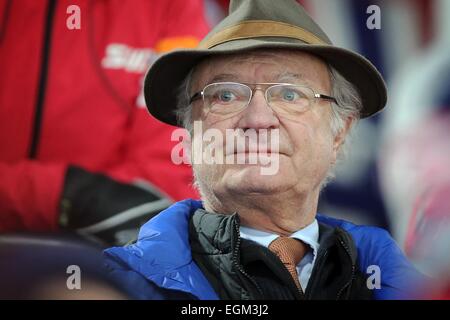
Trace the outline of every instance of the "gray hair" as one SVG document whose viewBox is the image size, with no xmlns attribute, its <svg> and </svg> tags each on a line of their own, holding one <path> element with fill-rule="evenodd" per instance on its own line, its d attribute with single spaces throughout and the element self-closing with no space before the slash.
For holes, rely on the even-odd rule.
<svg viewBox="0 0 450 320">
<path fill-rule="evenodd" d="M 360 118 L 360 114 L 362 107 L 362 100 L 355 86 L 344 78 L 337 70 L 328 64 L 331 84 L 331 95 L 336 99 L 337 103 L 331 103 L 332 109 L 330 126 L 334 137 L 345 128 L 347 118 L 353 118 L 352 128 Z M 192 69 L 187 76 L 179 88 L 177 108 L 175 111 L 178 123 L 180 124 L 192 134 L 192 107 L 189 103 L 191 92 L 192 77 L 195 69 Z M 328 172 L 326 177 L 322 183 L 321 188 L 325 187 L 335 176 L 335 165 L 333 165 Z M 338 153 L 338 161 L 342 161 L 347 153 L 347 144 L 343 143 Z M 351 127 L 346 137 L 351 136 Z"/>
<path fill-rule="evenodd" d="M 189 102 L 191 95 L 191 89 L 192 79 L 195 68 L 192 68 L 180 86 L 178 90 L 177 99 L 177 107 L 175 113 L 177 120 L 178 124 L 181 124 L 183 128 L 184 128 L 190 132 L 192 131 L 192 106 Z"/>
<path fill-rule="evenodd" d="M 329 69 L 331 85 L 331 95 L 336 99 L 337 103 L 331 103 L 332 109 L 331 122 L 330 124 L 333 135 L 335 136 L 344 129 L 347 119 L 351 118 L 353 119 L 352 126 L 349 130 L 337 154 L 337 164 L 345 158 L 348 152 L 348 144 L 346 143 L 347 139 L 351 138 L 353 130 L 352 130 L 360 118 L 361 111 L 363 106 L 361 97 L 355 86 L 344 78 L 336 69 L 329 65 Z M 321 189 L 322 189 L 335 178 L 335 171 L 336 163 L 330 169 L 321 185 Z"/>
</svg>

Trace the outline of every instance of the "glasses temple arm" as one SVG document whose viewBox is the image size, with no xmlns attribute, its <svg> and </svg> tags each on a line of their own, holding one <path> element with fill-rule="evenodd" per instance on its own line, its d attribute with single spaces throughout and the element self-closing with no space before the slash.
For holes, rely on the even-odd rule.
<svg viewBox="0 0 450 320">
<path fill-rule="evenodd" d="M 327 95 L 321 94 L 315 94 L 315 97 L 318 98 L 319 98 L 332 101 L 337 104 L 338 104 L 337 100 L 333 97 Z"/>
<path fill-rule="evenodd" d="M 201 91 L 196 93 L 190 98 L 189 103 L 189 105 L 193 102 L 201 98 L 202 98 L 203 94 L 203 91 Z"/>
</svg>

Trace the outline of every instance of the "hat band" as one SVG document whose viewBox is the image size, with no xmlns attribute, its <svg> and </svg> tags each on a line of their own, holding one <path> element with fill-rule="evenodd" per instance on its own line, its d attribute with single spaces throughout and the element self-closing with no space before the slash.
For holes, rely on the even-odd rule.
<svg viewBox="0 0 450 320">
<path fill-rule="evenodd" d="M 312 33 L 304 29 L 297 26 L 285 23 L 267 20 L 253 20 L 244 22 L 234 25 L 216 33 L 199 44 L 198 49 L 210 49 L 215 46 L 228 41 L 261 37 L 284 37 L 297 39 L 309 44 L 325 45 L 329 44 L 327 43 Z"/>
</svg>

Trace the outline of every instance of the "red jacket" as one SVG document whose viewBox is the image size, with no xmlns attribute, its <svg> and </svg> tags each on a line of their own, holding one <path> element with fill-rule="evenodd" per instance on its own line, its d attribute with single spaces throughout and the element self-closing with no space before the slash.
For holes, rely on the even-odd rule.
<svg viewBox="0 0 450 320">
<path fill-rule="evenodd" d="M 91 171 L 103 173 L 119 181 L 126 182 L 143 179 L 157 186 L 175 200 L 198 196 L 190 185 L 192 179 L 191 168 L 174 165 L 170 159 L 171 148 L 176 144 L 170 139 L 173 128 L 159 122 L 148 115 L 140 92 L 145 71 L 157 53 L 177 47 L 193 47 L 208 31 L 203 12 L 202 0 L 58 0 L 52 10 L 50 1 L 38 0 L 0 1 L 0 231 L 25 229 L 30 230 L 52 230 L 57 228 L 58 202 L 62 191 L 66 169 L 71 163 Z M 72 4 L 80 8 L 79 20 L 74 20 L 73 11 L 68 9 Z M 68 22 L 79 21 L 81 29 L 68 29 Z"/>
</svg>

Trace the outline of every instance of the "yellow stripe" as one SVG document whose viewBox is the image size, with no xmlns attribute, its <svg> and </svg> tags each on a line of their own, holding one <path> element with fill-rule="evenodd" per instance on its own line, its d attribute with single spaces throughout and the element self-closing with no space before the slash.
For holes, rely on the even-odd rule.
<svg viewBox="0 0 450 320">
<path fill-rule="evenodd" d="M 213 35 L 209 38 L 199 44 L 198 49 L 209 49 L 219 44 L 230 41 L 235 40 L 262 37 L 285 37 L 297 39 L 309 44 L 317 44 L 326 45 L 327 43 L 312 33 L 304 29 L 297 26 L 285 23 L 267 20 L 253 20 L 240 23 L 227 28 Z"/>
<path fill-rule="evenodd" d="M 157 42 L 157 43 L 154 48 L 155 51 L 161 53 L 170 51 L 175 49 L 184 48 L 194 48 L 198 45 L 199 41 L 198 38 L 191 36 L 186 36 L 182 37 L 173 37 L 165 38 Z"/>
</svg>

